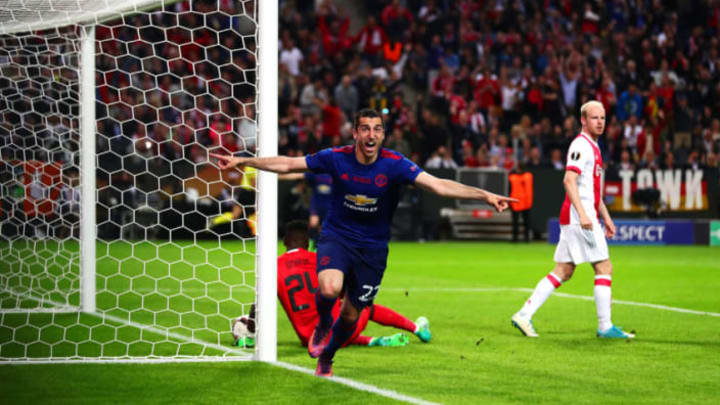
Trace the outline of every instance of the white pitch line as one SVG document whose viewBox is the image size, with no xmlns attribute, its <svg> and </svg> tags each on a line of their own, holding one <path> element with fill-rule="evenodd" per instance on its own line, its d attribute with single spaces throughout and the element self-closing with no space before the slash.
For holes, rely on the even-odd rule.
<svg viewBox="0 0 720 405">
<path fill-rule="evenodd" d="M 437 405 L 437 403 L 431 402 L 401 394 L 395 391 L 379 388 L 375 386 L 363 383 L 342 377 L 334 376 L 325 379 L 329 381 L 345 385 L 358 390 L 373 393 L 388 398 L 413 404 L 424 405 Z M 271 364 L 290 370 L 295 371 L 314 376 L 314 370 L 284 362 L 279 361 Z"/>
<path fill-rule="evenodd" d="M 531 293 L 535 290 L 528 288 L 498 287 L 478 288 L 467 288 L 463 287 L 455 288 L 449 287 L 447 288 L 389 288 L 381 289 L 387 291 L 402 292 L 406 291 L 411 292 L 500 292 L 518 292 Z M 643 307 L 687 314 L 700 315 L 715 317 L 720 317 L 720 313 L 694 310 L 657 304 L 620 300 L 613 299 L 612 303 L 616 304 Z M 565 298 L 578 299 L 588 301 L 594 301 L 594 297 L 558 292 L 554 292 L 553 295 Z"/>
<path fill-rule="evenodd" d="M 191 343 L 195 343 L 227 353 L 240 354 L 247 355 L 248 353 L 240 349 L 232 349 L 221 345 L 208 342 L 184 335 L 157 328 L 155 327 L 126 320 L 115 316 L 102 313 L 91 313 L 87 314 L 106 320 L 138 328 L 142 330 L 146 330 L 155 334 L 166 337 Z"/>
</svg>

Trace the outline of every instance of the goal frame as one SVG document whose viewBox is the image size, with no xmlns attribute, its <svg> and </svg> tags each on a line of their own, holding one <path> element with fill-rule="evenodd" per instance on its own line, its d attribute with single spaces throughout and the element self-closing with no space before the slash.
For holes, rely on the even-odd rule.
<svg viewBox="0 0 720 405">
<path fill-rule="evenodd" d="M 44 10 L 56 14 L 44 20 L 42 6 L 47 0 L 25 0 L 24 5 L 28 8 L 37 7 L 37 18 L 28 22 L 18 21 L 11 10 L 0 8 L 0 20 L 6 20 L 5 24 L 0 24 L 0 35 L 35 31 L 77 24 L 81 30 L 79 72 L 79 126 L 80 148 L 79 153 L 81 213 L 80 218 L 80 312 L 105 318 L 104 314 L 96 313 L 96 245 L 97 235 L 96 204 L 98 200 L 98 191 L 96 181 L 97 156 L 95 150 L 96 143 L 95 74 L 95 26 L 120 14 L 130 14 L 143 11 L 159 5 L 172 5 L 180 0 L 98 0 L 95 4 L 98 10 L 90 10 L 82 16 L 75 10 Z M 265 362 L 277 362 L 277 257 L 277 175 L 259 170 L 257 184 L 257 233 L 255 262 L 256 282 L 255 289 L 257 337 L 257 343 L 253 360 Z M 277 105 L 278 1 L 256 1 L 257 69 L 256 95 L 257 113 L 257 156 L 262 157 L 277 156 Z M 97 360 L 103 362 L 134 362 L 127 359 L 112 360 Z M 53 363 L 49 360 L 29 360 L 30 363 Z M 191 359 L 168 359 L 168 361 L 194 361 Z M 217 361 L 229 361 L 220 357 Z M 93 360 L 69 360 L 80 362 Z"/>
</svg>

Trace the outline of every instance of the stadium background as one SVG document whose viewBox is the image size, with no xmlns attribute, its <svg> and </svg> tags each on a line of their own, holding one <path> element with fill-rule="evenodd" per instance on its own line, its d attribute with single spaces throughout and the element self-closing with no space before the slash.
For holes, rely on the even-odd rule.
<svg viewBox="0 0 720 405">
<path fill-rule="evenodd" d="M 616 180 L 620 170 L 702 170 L 707 205 L 692 211 L 662 207 L 661 218 L 720 219 L 718 200 L 718 154 L 720 146 L 720 4 L 716 1 L 543 1 L 399 1 L 399 8 L 390 1 L 281 1 L 280 87 L 279 154 L 299 155 L 350 141 L 348 116 L 365 105 L 386 111 L 387 146 L 403 153 L 425 168 L 452 177 L 456 166 L 510 169 L 521 161 L 535 173 L 536 197 L 533 226 L 541 236 L 559 207 L 565 150 L 579 130 L 578 109 L 584 100 L 597 97 L 606 107 L 609 125 L 600 143 L 607 175 Z M 242 84 L 253 82 L 254 55 L 242 50 L 230 55 L 237 68 L 221 72 L 235 86 L 212 88 L 216 92 L 237 95 L 238 103 L 187 110 L 164 108 L 156 118 L 153 108 L 130 89 L 123 93 L 98 88 L 99 133 L 100 174 L 98 181 L 131 194 L 169 171 L 178 177 L 177 183 L 164 185 L 178 192 L 193 173 L 191 162 L 203 167 L 206 149 L 253 153 L 252 135 L 255 131 L 252 89 Z M 604 393 L 617 402 L 680 399 L 687 392 L 695 402 L 709 402 L 714 392 L 712 374 L 717 375 L 715 321 L 688 320 L 677 315 L 655 316 L 629 309 L 617 309 L 622 316 L 635 320 L 649 341 L 629 354 L 614 345 L 610 350 L 589 344 L 569 354 L 552 348 L 521 356 L 523 362 L 550 361 L 563 354 L 579 364 L 588 352 L 625 363 L 641 377 L 625 382 L 607 374 L 607 380 L 622 385 L 619 393 Z M 476 283 L 531 286 L 537 276 L 521 269 L 546 265 L 551 253 L 548 246 L 531 245 L 532 253 L 505 245 L 453 245 L 443 256 L 466 255 L 468 259 L 457 266 L 471 268 L 473 261 L 483 263 L 483 274 L 453 275 L 457 280 L 436 279 L 430 270 L 414 278 L 417 267 L 443 266 L 427 257 L 424 266 L 412 261 L 419 245 L 397 244 L 394 271 L 383 299 L 409 312 L 434 306 L 463 307 L 442 294 L 409 299 L 405 285 L 434 288 L 440 280 L 457 289 Z M 627 289 L 619 288 L 617 296 L 717 312 L 717 299 L 697 292 L 714 285 L 714 250 L 648 250 L 655 259 L 641 265 L 633 258 L 637 252 L 627 248 L 613 250 L 618 268 L 632 269 L 634 279 L 626 275 Z M 449 380 L 457 364 L 434 361 L 449 350 L 454 358 L 487 361 L 517 378 L 501 353 L 519 349 L 521 343 L 493 329 L 528 292 L 522 291 L 511 299 L 503 299 L 498 314 L 456 313 L 431 309 L 446 337 L 438 348 L 412 348 L 406 359 L 393 358 L 392 363 L 410 371 L 414 362 L 433 360 L 433 373 L 442 370 L 441 382 Z M 561 321 L 549 315 L 544 320 L 559 323 L 550 332 L 564 348 L 586 339 L 588 323 L 575 320 L 576 312 L 556 304 L 557 311 L 573 321 Z M 464 330 L 483 329 L 498 355 L 467 355 L 455 318 L 481 318 L 480 324 L 464 322 Z M 56 148 L 33 144 L 32 138 L 18 131 L 2 138 L 3 161 L 11 161 L 19 151 L 41 154 Z M 306 200 L 289 190 L 303 185 L 282 184 L 281 220 L 303 216 Z M 180 79 L 194 102 L 193 82 L 200 91 L 214 76 L 200 67 L 197 72 L 186 70 L 181 79 L 169 75 L 165 86 L 177 86 Z M 644 360 L 664 355 L 670 360 L 659 369 L 681 381 L 664 397 L 658 396 L 667 381 L 651 373 L 653 363 Z M 446 394 L 452 403 L 477 398 L 445 393 L 433 394 L 393 377 L 393 388 L 440 400 Z M 486 396 L 499 402 L 564 400 L 551 393 L 508 396 Z M 298 364 L 311 365 L 299 357 L 288 330 L 281 330 L 281 354 Z M 339 372 L 361 380 L 366 353 L 352 353 L 352 361 Z M 103 120 L 104 108 L 121 97 L 135 108 L 111 112 L 123 121 Z M 5 376 L 31 381 L 36 373 L 55 379 L 52 368 L 26 373 L 4 367 Z M 531 388 L 557 383 L 557 379 L 535 368 Z M 108 80 L 132 89 L 130 76 L 107 67 Z M 148 54 L 144 44 L 121 30 L 120 38 L 131 43 L 131 55 Z M 471 256 L 474 250 L 497 250 L 513 260 L 496 264 L 489 255 Z M 159 155 L 175 163 L 167 167 L 132 167 Z M 192 58 L 194 40 L 178 29 L 174 41 L 187 44 L 188 58 Z M 180 130 L 166 131 L 161 123 L 144 129 L 144 114 L 148 120 L 182 125 Z M 645 213 L 636 206 L 631 211 L 615 210 L 612 215 L 643 219 Z M 439 235 L 421 227 L 405 238 L 432 239 Z M 676 335 L 665 337 L 652 327 L 667 320 Z M 254 30 L 253 21 L 241 20 L 231 22 L 240 33 Z M 235 117 L 227 122 L 208 118 L 207 108 Z M 120 235 L 112 219 L 101 237 L 110 239 Z M 59 127 L 47 139 L 73 144 Z M 160 196 L 155 204 L 182 208 L 186 201 L 166 201 Z M 147 202 L 119 195 L 131 210 Z M 128 70 L 141 61 L 130 55 L 122 61 Z M 498 302 L 480 298 L 474 305 L 487 309 Z M 226 46 L 243 49 L 239 37 L 230 37 Z M 220 1 L 230 9 L 255 2 Z M 594 379 L 577 385 L 586 391 L 600 383 Z M 463 381 L 459 389 L 474 393 L 474 382 Z M 380 372 L 369 380 L 379 385 L 386 376 Z M 235 231 L 248 236 L 249 229 L 242 223 Z M 590 373 L 595 364 L 582 364 L 579 370 Z M 578 402 L 592 402 L 598 398 L 578 396 Z M 705 375 L 693 373 L 704 366 L 711 370 Z M 196 217 L 195 226 L 205 226 L 205 218 Z M 473 335 L 475 347 L 484 348 L 478 336 Z M 387 354 L 381 353 L 372 358 L 381 363 Z M 195 1 L 199 9 L 213 1 Z M 628 290 L 647 283 L 647 290 Z M 441 391 L 443 386 L 419 380 Z M 268 398 L 260 391 L 254 402 Z M 180 98 L 178 105 L 196 105 Z M 647 276 L 659 268 L 659 278 Z M 581 293 L 580 284 L 569 291 Z M 147 171 L 153 176 L 132 176 Z"/>
<path fill-rule="evenodd" d="M 718 198 L 718 154 L 720 146 L 720 60 L 718 38 L 718 3 L 711 1 L 648 2 L 520 1 L 368 1 L 284 1 L 280 2 L 279 109 L 279 154 L 296 156 L 351 142 L 351 117 L 359 108 L 370 107 L 383 111 L 386 123 L 386 146 L 402 153 L 426 169 L 488 168 L 508 171 L 520 163 L 535 174 L 535 202 L 531 223 L 537 237 L 547 238 L 547 220 L 555 216 L 563 191 L 557 181 L 563 171 L 566 147 L 579 131 L 578 108 L 585 101 L 598 98 L 607 109 L 607 129 L 600 142 L 606 176 L 606 203 L 615 216 L 641 217 L 648 214 L 633 193 L 639 189 L 661 189 L 660 181 L 674 173 L 678 204 L 672 204 L 665 190 L 654 210 L 668 218 L 720 218 Z M 130 17 L 130 25 L 98 29 L 104 54 L 96 63 L 103 84 L 97 88 L 99 176 L 99 236 L 107 239 L 118 236 L 127 213 L 146 203 L 162 212 L 153 223 L 188 223 L 188 229 L 178 229 L 173 236 L 186 237 L 205 226 L 202 215 L 179 216 L 193 208 L 194 199 L 176 197 L 194 176 L 210 181 L 220 176 L 205 165 L 206 150 L 246 154 L 255 152 L 254 43 L 243 40 L 255 30 L 252 16 L 228 19 L 218 12 L 208 16 L 207 27 L 232 27 L 235 33 L 220 35 L 222 46 L 213 46 L 212 30 L 191 31 L 193 14 L 167 33 L 167 40 L 182 46 L 152 47 L 165 39 L 161 30 L 129 28 L 143 23 L 139 17 Z M 60 166 L 79 145 L 61 121 L 38 130 L 40 116 L 24 117 L 23 127 L 3 135 L 2 160 L 53 160 Z M 454 204 L 410 193 L 405 197 L 414 208 L 397 220 L 422 218 L 421 223 L 396 226 L 398 238 L 432 240 L 446 235 L 438 208 Z M 309 190 L 300 185 L 291 192 L 281 183 L 280 222 L 306 215 Z M 688 170 L 702 173 L 700 204 L 686 209 L 684 205 Z M 6 185 L 24 169 L 5 165 L 0 172 Z M 150 89 L 153 77 L 130 74 L 142 67 L 156 74 L 158 88 Z M 633 171 L 629 192 L 622 192 L 621 171 Z M 53 171 L 25 165 L 24 185 L 31 183 L 36 170 Z M 196 11 L 213 10 L 215 1 L 195 1 Z M 651 173 L 649 183 L 637 184 L 639 170 Z M 234 63 L 215 70 L 213 61 L 228 59 Z M 232 14 L 241 3 L 219 2 Z M 236 234 L 248 235 L 247 226 L 235 224 Z M 108 210 L 114 201 L 123 201 L 125 209 Z M 202 214 L 216 215 L 218 207 L 207 207 Z M 162 92 L 180 89 L 169 101 Z M 221 188 L 215 187 L 204 192 L 219 196 Z M 205 89 L 224 102 L 213 102 Z M 159 178 L 163 193 L 154 193 Z M 4 211 L 9 213 L 8 199 L 3 199 Z M 161 228 L 154 236 L 169 237 Z M 70 169 L 67 182 L 78 176 Z M 440 175 L 454 178 L 452 170 Z"/>
</svg>

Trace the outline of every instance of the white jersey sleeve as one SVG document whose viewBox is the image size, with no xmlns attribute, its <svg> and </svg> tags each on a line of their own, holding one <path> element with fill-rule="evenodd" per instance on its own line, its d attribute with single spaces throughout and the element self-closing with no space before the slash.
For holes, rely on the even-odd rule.
<svg viewBox="0 0 720 405">
<path fill-rule="evenodd" d="M 594 162 L 594 157 L 590 145 L 585 138 L 578 136 L 571 144 L 567 155 L 566 170 L 574 171 L 581 175 L 588 170 L 592 171 L 592 167 Z"/>
</svg>

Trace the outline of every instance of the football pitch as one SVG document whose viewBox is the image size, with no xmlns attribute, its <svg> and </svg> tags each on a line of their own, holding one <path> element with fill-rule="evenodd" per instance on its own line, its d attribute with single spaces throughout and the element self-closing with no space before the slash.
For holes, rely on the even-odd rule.
<svg viewBox="0 0 720 405">
<path fill-rule="evenodd" d="M 413 319 L 421 315 L 429 317 L 434 340 L 425 345 L 413 336 L 409 345 L 398 348 L 349 347 L 338 352 L 333 372 L 340 378 L 431 403 L 716 403 L 720 397 L 720 250 L 710 247 L 632 246 L 610 246 L 613 265 L 613 322 L 637 333 L 635 341 L 601 341 L 595 337 L 596 321 L 592 270 L 588 264 L 579 267 L 573 279 L 558 290 L 533 318 L 540 339 L 527 339 L 510 326 L 510 316 L 520 307 L 538 281 L 552 269 L 553 246 L 544 243 L 522 244 L 462 242 L 432 243 L 391 243 L 388 267 L 376 302 L 390 307 Z M 112 402 L 167 403 L 324 403 L 397 403 L 395 399 L 321 379 L 287 368 L 297 366 L 311 371 L 316 365 L 299 343 L 281 308 L 278 314 L 278 358 L 286 368 L 252 362 L 137 364 L 45 364 L 0 366 L 0 403 L 107 403 Z M 395 330 L 371 324 L 365 334 L 376 336 L 393 334 Z M 231 342 L 229 331 L 221 342 Z M 223 267 L 234 261 L 226 258 Z"/>
</svg>

